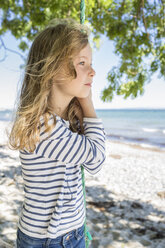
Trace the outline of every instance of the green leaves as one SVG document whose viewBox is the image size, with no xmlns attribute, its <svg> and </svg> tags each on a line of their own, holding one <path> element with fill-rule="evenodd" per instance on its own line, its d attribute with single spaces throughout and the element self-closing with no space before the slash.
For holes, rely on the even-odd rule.
<svg viewBox="0 0 165 248">
<path fill-rule="evenodd" d="M 24 50 L 28 49 L 28 45 L 25 41 L 21 41 L 20 45 L 19 43 L 19 47 L 22 51 L 26 51 Z"/>
<path fill-rule="evenodd" d="M 111 68 L 107 75 L 107 87 L 102 91 L 101 95 L 102 101 L 112 101 L 114 94 L 121 95 L 125 98 L 131 97 L 134 98 L 143 93 L 145 84 L 149 82 L 153 74 L 158 71 L 160 77 L 165 77 L 165 46 L 163 42 L 165 34 L 164 28 L 165 24 L 164 9 L 163 1 L 155 0 L 156 1 L 126 0 L 88 0 L 86 3 L 86 18 L 85 23 L 90 23 L 93 35 L 93 43 L 96 48 L 100 48 L 100 38 L 101 34 L 105 34 L 109 39 L 114 41 L 115 53 L 120 59 L 118 66 Z M 80 0 L 73 1 L 69 0 L 22 0 L 7 0 L 5 1 L 0 1 L 0 6 L 2 15 L 0 22 L 1 26 L 0 33 L 1 36 L 9 30 L 20 42 L 19 47 L 23 52 L 28 51 L 28 45 L 34 38 L 37 32 L 45 27 L 52 18 L 62 18 L 71 17 L 79 21 L 80 19 Z"/>
</svg>

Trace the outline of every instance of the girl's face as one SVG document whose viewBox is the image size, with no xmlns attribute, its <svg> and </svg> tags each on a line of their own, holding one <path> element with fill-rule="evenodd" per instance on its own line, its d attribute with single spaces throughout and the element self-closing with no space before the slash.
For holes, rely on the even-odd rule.
<svg viewBox="0 0 165 248">
<path fill-rule="evenodd" d="M 90 92 L 91 87 L 93 80 L 94 75 L 95 77 L 95 72 L 93 68 L 92 67 L 92 50 L 89 44 L 89 42 L 86 47 L 81 50 L 77 56 L 73 59 L 73 63 L 77 74 L 76 78 L 70 81 L 62 82 L 65 84 L 58 84 L 58 80 L 55 84 L 54 83 L 56 94 L 58 90 L 64 97 L 72 99 L 73 97 L 84 98 L 88 96 Z"/>
</svg>

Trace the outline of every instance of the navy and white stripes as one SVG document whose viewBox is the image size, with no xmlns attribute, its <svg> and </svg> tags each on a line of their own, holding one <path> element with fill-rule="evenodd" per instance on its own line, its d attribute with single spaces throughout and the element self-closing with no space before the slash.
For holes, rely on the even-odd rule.
<svg viewBox="0 0 165 248">
<path fill-rule="evenodd" d="M 40 142 L 37 143 L 35 151 L 31 154 L 25 150 L 20 152 L 20 158 L 22 166 L 22 174 L 24 182 L 24 189 L 25 195 L 22 212 L 21 213 L 18 226 L 22 232 L 32 237 L 41 238 L 55 238 L 68 232 L 81 227 L 85 219 L 85 213 L 81 174 L 81 164 L 89 173 L 94 174 L 100 170 L 105 158 L 105 134 L 101 119 L 95 118 L 83 118 L 84 131 L 84 135 L 72 132 L 69 128 L 69 122 L 64 120 L 60 117 L 56 116 L 57 123 L 51 132 L 51 134 L 46 133 L 42 117 L 41 120 L 42 126 L 40 134 Z M 54 121 L 51 118 L 49 122 Z"/>
</svg>

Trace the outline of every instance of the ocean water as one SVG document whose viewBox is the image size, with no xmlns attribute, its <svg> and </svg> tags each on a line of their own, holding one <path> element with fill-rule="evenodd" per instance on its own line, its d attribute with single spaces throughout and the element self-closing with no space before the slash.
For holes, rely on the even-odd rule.
<svg viewBox="0 0 165 248">
<path fill-rule="evenodd" d="M 138 144 L 142 146 L 149 146 L 158 147 L 164 150 L 165 148 L 165 109 L 160 109 L 162 110 L 156 109 L 115 109 L 111 110 L 96 110 L 97 114 L 103 121 L 108 140 L 116 140 L 128 143 Z"/>
<path fill-rule="evenodd" d="M 0 110 L 0 121 L 10 121 L 12 117 L 12 112 L 13 114 L 12 110 L 6 109 L 8 110 Z"/>
<path fill-rule="evenodd" d="M 120 141 L 122 142 L 129 143 L 138 144 L 142 146 L 149 146 L 158 147 L 164 150 L 165 148 L 165 110 L 151 109 L 114 109 L 108 110 L 102 109 L 104 110 L 96 110 L 97 116 L 103 120 L 103 122 L 107 137 L 107 139 Z M 12 116 L 12 110 L 0 110 L 0 126 L 4 125 L 11 120 Z M 2 133 L 2 128 L 1 131 Z"/>
</svg>

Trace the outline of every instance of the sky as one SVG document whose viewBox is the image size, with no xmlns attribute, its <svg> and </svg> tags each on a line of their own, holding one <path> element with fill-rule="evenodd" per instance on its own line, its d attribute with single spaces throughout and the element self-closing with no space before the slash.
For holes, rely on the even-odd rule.
<svg viewBox="0 0 165 248">
<path fill-rule="evenodd" d="M 144 87 L 145 91 L 143 95 L 138 97 L 135 99 L 128 98 L 124 100 L 122 96 L 115 96 L 112 102 L 105 103 L 101 100 L 100 95 L 105 86 L 108 86 L 107 74 L 111 69 L 114 65 L 117 65 L 119 60 L 118 56 L 114 54 L 114 48 L 113 41 L 109 41 L 106 36 L 101 36 L 101 45 L 99 50 L 93 49 L 93 66 L 96 72 L 96 76 L 94 78 L 92 88 L 92 97 L 95 109 L 110 109 L 133 108 L 165 108 L 165 83 L 163 79 L 159 79 L 157 75 L 153 75 L 151 82 Z M 21 84 L 23 76 L 23 70 L 20 70 L 20 65 L 23 64 L 23 61 L 19 55 L 7 51 L 7 56 L 4 62 L 0 62 L 0 73 L 1 77 L 0 84 L 0 109 L 10 109 L 14 108 L 16 100 Z M 18 51 L 18 42 L 9 32 L 4 36 L 3 40 L 7 48 Z M 5 51 L 0 50 L 0 60 L 3 56 Z"/>
</svg>

